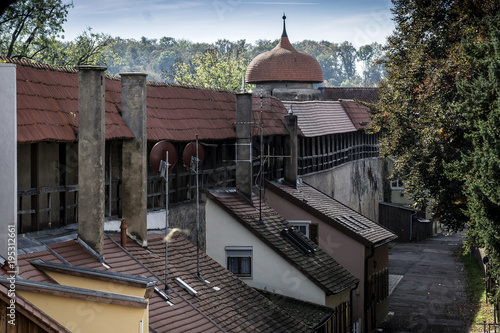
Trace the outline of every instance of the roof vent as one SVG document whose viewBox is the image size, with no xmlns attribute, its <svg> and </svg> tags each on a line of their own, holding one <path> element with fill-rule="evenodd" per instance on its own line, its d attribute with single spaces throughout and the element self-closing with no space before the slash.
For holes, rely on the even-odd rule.
<svg viewBox="0 0 500 333">
<path fill-rule="evenodd" d="M 174 304 L 169 301 L 169 296 L 163 291 L 157 287 L 154 288 L 154 289 L 157 294 L 166 301 L 169 306 L 173 306 Z"/>
<path fill-rule="evenodd" d="M 306 254 L 314 254 L 317 250 L 317 249 L 311 246 L 306 240 L 296 233 L 294 227 L 289 227 L 291 228 L 286 228 L 281 231 L 281 235 L 287 239 L 287 240 L 298 248 Z"/>
<path fill-rule="evenodd" d="M 174 280 L 177 284 L 183 288 L 190 294 L 193 296 L 195 296 L 198 292 L 181 279 L 182 278 L 176 277 Z"/>
</svg>

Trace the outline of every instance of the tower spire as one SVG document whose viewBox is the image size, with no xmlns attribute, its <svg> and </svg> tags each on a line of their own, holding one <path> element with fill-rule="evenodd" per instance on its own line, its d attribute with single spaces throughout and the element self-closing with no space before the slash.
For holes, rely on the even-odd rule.
<svg viewBox="0 0 500 333">
<path fill-rule="evenodd" d="M 283 32 L 281 37 L 288 37 L 286 31 L 285 23 L 286 17 L 284 12 L 282 17 L 283 21 Z"/>
</svg>

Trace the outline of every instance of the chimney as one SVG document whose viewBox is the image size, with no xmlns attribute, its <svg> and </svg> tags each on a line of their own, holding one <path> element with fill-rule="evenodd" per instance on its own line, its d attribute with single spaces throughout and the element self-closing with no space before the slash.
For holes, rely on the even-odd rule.
<svg viewBox="0 0 500 333">
<path fill-rule="evenodd" d="M 17 129 L 16 64 L 0 63 L 0 113 L 2 116 L 2 120 L 0 124 L 0 157 L 0 184 L 2 184 L 0 192 L 0 211 L 2 214 L 0 225 L 0 256 L 4 259 L 17 266 L 17 169 Z M 15 252 L 15 254 L 9 257 L 9 253 Z M 8 267 L 9 272 L 13 268 L 14 267 Z"/>
<path fill-rule="evenodd" d="M 121 99 L 122 117 L 134 135 L 134 139 L 123 141 L 122 158 L 122 177 L 123 181 L 122 192 L 122 218 L 127 221 L 127 233 L 143 247 L 147 246 L 147 133 L 146 129 L 147 117 L 146 73 L 120 73 L 121 79 Z"/>
<path fill-rule="evenodd" d="M 78 123 L 78 182 L 79 186 L 78 193 L 78 237 L 93 250 L 102 256 L 103 252 L 104 219 L 105 215 L 105 107 L 105 73 L 106 67 L 88 66 L 77 67 L 79 76 L 78 106 L 79 110 Z"/>
<path fill-rule="evenodd" d="M 297 116 L 291 112 L 286 115 L 284 120 L 285 126 L 289 133 L 289 136 L 285 140 L 285 155 L 290 157 L 285 157 L 284 174 L 284 180 L 295 188 L 296 188 L 297 184 L 298 172 L 298 134 L 297 136 L 298 128 L 298 123 Z"/>
<path fill-rule="evenodd" d="M 252 181 L 253 183 L 252 171 L 252 94 L 248 93 L 240 93 L 236 95 L 236 134 L 237 138 L 236 157 L 236 191 L 241 194 L 252 203 Z"/>
</svg>

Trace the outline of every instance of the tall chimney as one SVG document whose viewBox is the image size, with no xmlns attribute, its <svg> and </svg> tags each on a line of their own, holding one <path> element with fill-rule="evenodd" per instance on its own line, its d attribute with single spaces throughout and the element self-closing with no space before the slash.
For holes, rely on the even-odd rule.
<svg viewBox="0 0 500 333">
<path fill-rule="evenodd" d="M 127 233 L 133 238 L 142 246 L 147 246 L 147 135 L 146 127 L 147 121 L 147 111 L 146 78 L 147 74 L 143 73 L 120 73 L 121 79 L 121 99 L 122 117 L 134 135 L 135 139 L 123 141 L 122 158 L 122 177 L 123 181 L 122 192 L 122 218 L 127 221 Z"/>
<path fill-rule="evenodd" d="M 252 183 L 253 179 L 252 174 L 252 104 L 252 94 L 248 93 L 240 93 L 236 95 L 236 134 L 237 138 L 236 157 L 236 190 L 251 202 L 252 196 Z"/>
<path fill-rule="evenodd" d="M 0 64 L 0 113 L 2 117 L 0 124 L 0 157 L 0 184 L 2 184 L 0 192 L 0 211 L 2 215 L 0 226 L 0 256 L 9 261 L 17 266 L 17 195 L 17 128 L 16 65 L 12 64 Z M 9 259 L 9 252 L 16 252 Z M 9 266 L 9 271 L 13 268 Z"/>
<path fill-rule="evenodd" d="M 105 213 L 105 73 L 106 67 L 83 66 L 77 67 L 79 76 L 79 85 L 78 106 L 79 110 L 78 123 L 78 161 L 79 165 L 78 172 L 78 237 L 82 240 L 92 249 L 102 256 L 103 252 L 104 221 Z"/>
<path fill-rule="evenodd" d="M 287 157 L 283 160 L 285 161 L 284 170 L 284 181 L 295 187 L 297 186 L 298 170 L 298 124 L 297 116 L 292 113 L 287 114 L 284 120 L 285 126 L 289 133 L 289 136 L 285 140 L 285 155 L 291 157 Z"/>
</svg>

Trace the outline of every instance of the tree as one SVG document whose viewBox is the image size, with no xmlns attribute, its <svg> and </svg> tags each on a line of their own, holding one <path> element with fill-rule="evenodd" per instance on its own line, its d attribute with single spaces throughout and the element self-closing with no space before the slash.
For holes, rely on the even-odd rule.
<svg viewBox="0 0 500 333">
<path fill-rule="evenodd" d="M 374 87 L 377 86 L 379 81 L 385 77 L 385 71 L 383 63 L 383 50 L 382 45 L 376 42 L 370 44 L 364 45 L 359 48 L 357 52 L 358 59 L 362 62 L 362 66 L 363 86 L 369 87 L 370 86 Z"/>
<path fill-rule="evenodd" d="M 451 175 L 446 166 L 461 159 L 463 151 L 469 150 L 469 144 L 465 138 L 464 117 L 453 105 L 457 100 L 457 91 L 456 80 L 470 71 L 470 64 L 462 58 L 461 40 L 476 33 L 480 20 L 494 12 L 496 6 L 489 2 L 469 1 L 466 6 L 462 0 L 393 0 L 395 28 L 393 35 L 389 37 L 386 49 L 386 62 L 387 78 L 380 83 L 380 100 L 374 105 L 373 130 L 382 130 L 383 136 L 380 143 L 381 154 L 395 158 L 395 177 L 401 178 L 419 208 L 430 206 L 433 216 L 455 231 L 469 221 L 465 213 L 467 200 L 464 188 L 464 178 Z"/>
<path fill-rule="evenodd" d="M 0 53 L 8 57 L 32 59 L 39 53 L 47 49 L 52 43 L 54 39 L 59 33 L 63 32 L 62 24 L 66 21 L 66 17 L 71 4 L 63 4 L 62 0 L 19 0 L 8 7 L 0 18 Z"/>
<path fill-rule="evenodd" d="M 109 35 L 94 33 L 90 27 L 72 41 L 68 42 L 62 42 L 52 38 L 47 45 L 50 46 L 33 56 L 32 60 L 59 66 L 70 67 L 84 65 L 105 65 L 109 62 L 114 61 L 118 61 L 118 57 L 113 51 L 112 47 L 114 43 L 114 39 Z"/>
<path fill-rule="evenodd" d="M 197 53 L 193 60 L 189 63 L 185 62 L 179 62 L 174 65 L 173 73 L 165 73 L 165 75 L 171 77 L 176 83 L 221 89 L 235 92 L 241 90 L 242 78 L 245 74 L 248 61 L 241 56 L 237 56 L 226 54 L 221 56 L 218 51 L 214 49 L 210 49 L 202 53 Z"/>
<path fill-rule="evenodd" d="M 468 202 L 468 215 L 470 219 L 468 233 L 468 242 L 470 246 L 485 248 L 489 258 L 490 273 L 496 281 L 500 281 L 500 223 L 497 219 L 500 215 L 500 71 L 500 13 L 489 19 L 488 25 L 475 36 L 470 37 L 463 43 L 465 59 L 471 66 L 472 70 L 462 77 L 458 85 L 458 94 L 461 100 L 456 106 L 457 111 L 463 114 L 465 118 L 463 126 L 467 132 L 466 138 L 470 143 L 470 149 L 463 152 L 463 159 L 450 165 L 456 177 L 463 177 L 465 181 L 465 191 Z M 493 299 L 497 305 L 500 300 L 500 291 L 497 284 Z"/>
</svg>

